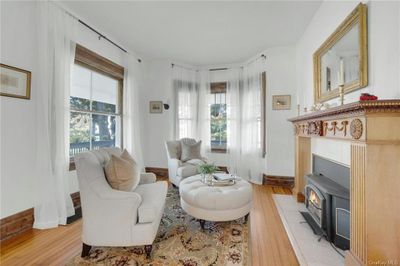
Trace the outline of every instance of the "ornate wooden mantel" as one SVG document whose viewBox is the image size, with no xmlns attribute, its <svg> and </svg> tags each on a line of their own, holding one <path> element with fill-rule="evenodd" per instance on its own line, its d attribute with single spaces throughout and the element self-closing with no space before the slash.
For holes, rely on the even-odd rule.
<svg viewBox="0 0 400 266">
<path fill-rule="evenodd" d="M 322 111 L 315 112 L 289 119 L 294 125 L 294 130 L 296 139 L 295 164 L 295 185 L 293 192 L 298 199 L 302 199 L 305 184 L 304 175 L 311 172 L 311 138 L 326 138 L 350 141 L 351 149 L 350 161 L 351 184 L 350 194 L 351 228 L 350 250 L 346 255 L 346 265 L 400 265 L 400 111 L 400 100 L 378 100 L 352 103 Z"/>
</svg>

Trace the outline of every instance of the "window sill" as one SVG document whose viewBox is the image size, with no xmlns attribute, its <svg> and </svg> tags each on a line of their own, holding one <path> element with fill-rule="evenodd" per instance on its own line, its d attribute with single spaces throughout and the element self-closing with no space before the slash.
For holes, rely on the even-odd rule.
<svg viewBox="0 0 400 266">
<path fill-rule="evenodd" d="M 227 151 L 228 150 L 224 149 L 212 148 L 211 151 L 211 153 L 225 153 L 226 155 Z"/>
</svg>

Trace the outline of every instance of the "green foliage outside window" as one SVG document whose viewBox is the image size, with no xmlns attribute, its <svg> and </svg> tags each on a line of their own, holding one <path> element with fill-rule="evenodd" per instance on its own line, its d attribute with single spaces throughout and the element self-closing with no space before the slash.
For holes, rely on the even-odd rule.
<svg viewBox="0 0 400 266">
<path fill-rule="evenodd" d="M 214 148 L 219 148 L 224 149 L 226 148 L 227 138 L 227 123 L 226 104 L 212 104 L 211 107 L 211 123 L 210 127 L 211 131 L 211 146 Z"/>
</svg>

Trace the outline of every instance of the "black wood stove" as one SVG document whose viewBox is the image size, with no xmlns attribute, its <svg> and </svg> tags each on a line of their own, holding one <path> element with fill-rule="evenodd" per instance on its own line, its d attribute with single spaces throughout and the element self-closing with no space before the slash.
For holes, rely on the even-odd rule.
<svg viewBox="0 0 400 266">
<path fill-rule="evenodd" d="M 350 245 L 350 206 L 349 197 L 350 177 L 349 168 L 345 166 L 315 155 L 313 155 L 313 173 L 305 176 L 307 183 L 305 187 L 305 202 L 308 212 L 301 212 L 303 216 L 316 234 L 322 237 L 326 237 L 328 241 L 333 242 L 335 246 L 345 250 L 349 249 Z"/>
</svg>

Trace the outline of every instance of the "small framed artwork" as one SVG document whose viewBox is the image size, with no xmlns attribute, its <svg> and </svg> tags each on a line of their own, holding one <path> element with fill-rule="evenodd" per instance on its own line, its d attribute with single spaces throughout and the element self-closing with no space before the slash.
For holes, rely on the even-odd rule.
<svg viewBox="0 0 400 266">
<path fill-rule="evenodd" d="M 163 111 L 163 105 L 162 101 L 150 101 L 150 113 L 162 113 Z"/>
<path fill-rule="evenodd" d="M 290 110 L 291 108 L 291 95 L 273 95 L 273 110 Z"/>
<path fill-rule="evenodd" d="M 3 96 L 18 98 L 25 99 L 30 99 L 31 87 L 31 72 L 29 71 L 10 66 L 4 64 L 0 64 L 0 95 Z"/>
</svg>

